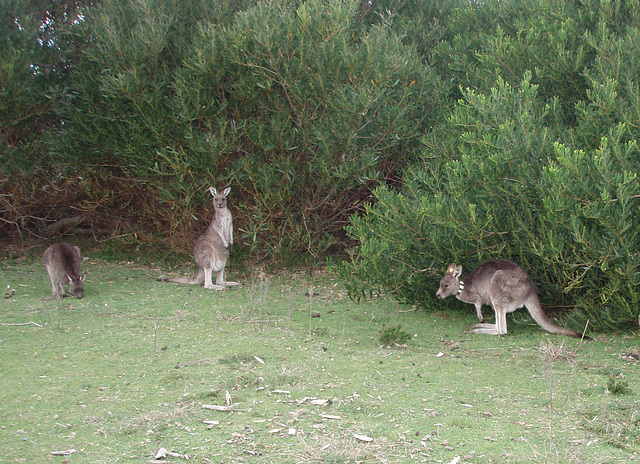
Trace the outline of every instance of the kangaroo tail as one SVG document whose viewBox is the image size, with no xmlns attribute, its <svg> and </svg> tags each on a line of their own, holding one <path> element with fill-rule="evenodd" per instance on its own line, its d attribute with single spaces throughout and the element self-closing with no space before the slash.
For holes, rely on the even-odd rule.
<svg viewBox="0 0 640 464">
<path fill-rule="evenodd" d="M 557 326 L 549 319 L 542 308 L 538 297 L 529 299 L 525 305 L 529 311 L 529 312 L 536 323 L 547 332 L 587 340 L 591 340 L 591 338 L 583 334 L 570 329 Z"/>
<path fill-rule="evenodd" d="M 164 282 L 183 284 L 187 284 L 204 285 L 204 273 L 202 269 L 198 269 L 196 276 L 192 278 L 184 277 L 160 278 L 157 280 Z"/>
</svg>

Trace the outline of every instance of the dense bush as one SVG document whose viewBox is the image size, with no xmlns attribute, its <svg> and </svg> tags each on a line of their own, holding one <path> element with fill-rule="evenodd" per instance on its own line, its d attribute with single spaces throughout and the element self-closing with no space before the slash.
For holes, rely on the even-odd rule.
<svg viewBox="0 0 640 464">
<path fill-rule="evenodd" d="M 178 87 L 181 106 L 189 117 L 188 126 L 194 128 L 190 153 L 201 154 L 203 161 L 198 170 L 215 174 L 217 167 L 222 165 L 242 196 L 241 212 L 245 218 L 243 229 L 245 241 L 263 247 L 273 256 L 302 251 L 315 255 L 327 251 L 343 234 L 342 229 L 351 213 L 357 211 L 373 187 L 386 179 L 397 179 L 399 170 L 419 151 L 419 138 L 434 121 L 446 90 L 432 71 L 421 63 L 420 56 L 384 26 L 374 26 L 363 33 L 354 21 L 355 7 L 343 2 L 328 3 L 314 0 L 305 2 L 294 8 L 283 2 L 265 2 L 236 16 L 234 23 L 222 32 L 214 28 L 203 29 L 197 39 L 196 53 L 188 59 Z M 174 168 L 163 161 L 158 168 L 168 173 Z"/>
<path fill-rule="evenodd" d="M 109 216 L 143 237 L 144 233 L 173 238 L 184 237 L 183 248 L 189 249 L 193 233 L 211 216 L 205 187 L 231 185 L 239 244 L 276 262 L 301 253 L 317 257 L 344 243 L 344 226 L 379 183 L 399 183 L 399 170 L 420 151 L 419 138 L 438 118 L 448 90 L 416 51 L 391 29 L 392 20 L 369 26 L 358 15 L 359 2 L 311 0 L 299 3 L 278 0 L 239 3 L 109 0 L 84 8 L 80 24 L 60 24 L 59 34 L 72 35 L 80 45 L 75 61 L 54 99 L 57 126 L 46 135 L 47 148 L 62 178 L 80 178 L 72 208 L 60 208 L 59 214 L 76 214 L 72 209 L 92 217 L 93 222 Z"/>
<path fill-rule="evenodd" d="M 435 298 L 436 284 L 447 265 L 453 261 L 460 263 L 468 270 L 485 259 L 497 256 L 509 256 L 520 262 L 527 254 L 528 245 L 538 233 L 538 223 L 543 205 L 537 186 L 543 167 L 554 152 L 555 130 L 549 121 L 550 107 L 541 103 L 537 97 L 537 87 L 524 80 L 519 90 L 504 82 L 488 96 L 469 90 L 464 92 L 465 99 L 457 105 L 447 123 L 431 137 L 427 138 L 423 161 L 414 165 L 405 175 L 405 185 L 401 192 L 385 188 L 376 190 L 376 201 L 367 207 L 366 215 L 352 218 L 349 233 L 360 241 L 360 248 L 353 252 L 353 266 L 356 273 L 349 286 L 352 296 L 360 296 L 373 292 L 391 292 L 405 302 L 427 304 Z M 350 266 L 344 266 L 345 275 L 351 271 Z"/>
<path fill-rule="evenodd" d="M 41 236 L 48 224 L 70 216 L 81 222 L 79 232 L 122 231 L 139 246 L 165 241 L 175 250 L 187 251 L 211 214 L 206 186 L 231 186 L 238 245 L 245 253 L 279 262 L 292 259 L 317 260 L 350 243 L 358 243 L 341 269 L 354 298 L 383 291 L 408 302 L 430 307 L 438 278 L 451 261 L 460 261 L 468 271 L 489 257 L 512 258 L 532 273 L 546 306 L 571 309 L 575 322 L 610 329 L 638 323 L 638 252 L 640 97 L 640 11 L 630 0 L 519 0 L 321 1 L 254 0 L 209 2 L 197 0 L 1 1 L 0 53 L 0 237 Z"/>
<path fill-rule="evenodd" d="M 576 323 L 609 330 L 637 324 L 639 313 L 640 243 L 639 234 L 640 185 L 637 178 L 640 160 L 637 144 L 638 110 L 638 68 L 627 64 L 640 62 L 636 41 L 639 24 L 636 19 L 627 17 L 611 26 L 601 17 L 596 33 L 586 31 L 579 46 L 592 57 L 581 73 L 585 83 L 584 97 L 574 104 L 559 91 L 556 95 L 540 94 L 541 85 L 532 85 L 532 74 L 525 72 L 522 80 L 515 88 L 498 76 L 490 89 L 461 89 L 462 97 L 446 122 L 424 138 L 423 160 L 406 171 L 401 191 L 382 188 L 376 191 L 376 201 L 368 206 L 364 215 L 352 218 L 349 233 L 362 245 L 352 252 L 352 262 L 341 267 L 352 296 L 357 298 L 376 293 L 390 293 L 407 302 L 432 307 L 437 283 L 450 261 L 461 262 L 468 272 L 487 258 L 508 258 L 520 263 L 534 276 L 545 305 L 574 310 L 571 315 Z M 634 20 L 633 28 L 619 25 Z M 539 47 L 533 55 L 546 56 Z"/>
<path fill-rule="evenodd" d="M 57 15 L 63 16 L 65 5 L 58 5 L 58 9 L 33 2 L 32 11 L 22 2 L 0 0 L 0 100 L 0 235 L 7 230 L 17 234 L 32 225 L 34 217 L 42 216 L 48 201 L 38 194 L 38 186 L 56 175 L 48 170 L 48 156 L 45 139 L 49 130 L 57 121 L 53 103 L 53 96 L 66 74 L 71 53 L 57 53 L 44 45 L 54 40 L 62 46 L 65 42 L 65 36 L 56 37 L 49 26 Z"/>
</svg>

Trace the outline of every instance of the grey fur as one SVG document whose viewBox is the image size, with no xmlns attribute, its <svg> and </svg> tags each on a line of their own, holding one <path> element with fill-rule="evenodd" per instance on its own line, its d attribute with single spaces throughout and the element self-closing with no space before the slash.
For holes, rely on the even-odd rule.
<svg viewBox="0 0 640 464">
<path fill-rule="evenodd" d="M 441 299 L 454 295 L 460 300 L 466 303 L 474 304 L 479 321 L 470 332 L 475 333 L 502 335 L 507 334 L 507 327 L 506 314 L 525 306 L 538 325 L 548 332 L 583 339 L 583 335 L 570 329 L 560 327 L 552 323 L 546 315 L 540 303 L 535 284 L 526 271 L 514 262 L 502 260 L 496 260 L 483 263 L 464 279 L 459 279 L 463 268 L 452 262 L 441 281 L 436 296 Z M 481 305 L 490 305 L 495 312 L 496 324 L 485 324 L 481 310 Z"/>
<path fill-rule="evenodd" d="M 209 189 L 213 197 L 213 205 L 214 215 L 211 222 L 207 228 L 197 239 L 194 246 L 194 259 L 198 269 L 196 276 L 192 278 L 176 278 L 160 279 L 166 282 L 203 285 L 208 289 L 223 289 L 229 286 L 240 285 L 236 282 L 225 281 L 224 272 L 229 255 L 229 249 L 233 242 L 233 223 L 231 213 L 227 206 L 227 196 L 230 191 L 230 187 L 225 189 L 222 193 L 218 193 L 215 188 L 211 187 Z M 212 283 L 212 273 L 217 273 L 216 284 Z"/>
<path fill-rule="evenodd" d="M 64 284 L 69 286 L 69 295 L 75 296 L 80 299 L 84 297 L 84 283 L 86 275 L 81 273 L 81 253 L 79 248 L 65 243 L 57 243 L 48 247 L 44 252 L 43 259 L 51 284 L 52 294 L 55 299 L 59 299 L 66 295 L 64 288 Z"/>
</svg>

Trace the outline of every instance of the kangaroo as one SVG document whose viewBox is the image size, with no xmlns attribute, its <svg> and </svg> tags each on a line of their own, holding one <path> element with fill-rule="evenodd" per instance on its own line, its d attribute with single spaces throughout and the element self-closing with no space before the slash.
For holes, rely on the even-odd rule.
<svg viewBox="0 0 640 464">
<path fill-rule="evenodd" d="M 238 283 L 225 280 L 224 271 L 229 255 L 229 249 L 233 242 L 233 231 L 232 216 L 227 206 L 227 196 L 231 189 L 227 188 L 221 193 L 211 186 L 209 190 L 213 197 L 214 215 L 211 222 L 207 228 L 197 239 L 194 246 L 194 259 L 198 269 L 196 276 L 192 278 L 177 278 L 159 279 L 166 282 L 203 285 L 208 289 L 223 289 L 228 286 L 241 285 Z M 212 276 L 213 272 L 217 273 L 216 284 L 212 284 Z"/>
<path fill-rule="evenodd" d="M 463 302 L 474 304 L 479 321 L 470 332 L 484 334 L 503 335 L 507 333 L 507 327 L 506 314 L 525 306 L 537 324 L 548 332 L 576 338 L 590 339 L 575 331 L 557 326 L 550 321 L 542 308 L 534 282 L 525 270 L 515 263 L 504 260 L 486 261 L 482 264 L 463 280 L 459 279 L 463 268 L 452 262 L 441 281 L 436 296 L 441 299 L 454 295 Z M 485 324 L 481 309 L 482 304 L 491 306 L 495 312 L 495 324 Z"/>
<path fill-rule="evenodd" d="M 69 284 L 69 294 L 75 296 L 81 300 L 84 296 L 84 283 L 86 275 L 80 273 L 81 257 L 81 253 L 79 248 L 65 243 L 57 243 L 48 247 L 45 251 L 43 257 L 44 262 L 51 284 L 52 292 L 54 299 L 59 299 L 67 295 L 64 290 L 64 285 Z"/>
</svg>

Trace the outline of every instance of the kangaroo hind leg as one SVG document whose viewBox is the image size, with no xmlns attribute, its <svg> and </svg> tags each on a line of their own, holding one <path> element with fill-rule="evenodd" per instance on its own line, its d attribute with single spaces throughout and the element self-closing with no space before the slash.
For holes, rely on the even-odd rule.
<svg viewBox="0 0 640 464">
<path fill-rule="evenodd" d="M 498 335 L 507 335 L 507 312 L 505 308 L 500 308 L 495 310 L 496 316 L 496 327 Z"/>
<path fill-rule="evenodd" d="M 505 335 L 507 332 L 506 316 L 506 312 L 503 307 L 502 308 L 494 309 L 496 322 L 495 324 L 483 323 L 473 325 L 471 330 L 467 331 L 470 333 L 473 333 L 495 335 Z"/>
<path fill-rule="evenodd" d="M 468 333 L 487 334 L 492 335 L 498 335 L 496 324 L 484 323 L 479 323 L 471 326 L 472 328 L 466 332 Z"/>
<path fill-rule="evenodd" d="M 230 281 L 225 281 L 225 270 L 227 259 L 224 255 L 216 259 L 214 266 L 214 271 L 217 271 L 216 286 L 221 288 L 225 288 L 231 286 L 239 286 L 241 283 Z"/>
<path fill-rule="evenodd" d="M 209 289 L 223 289 L 224 287 L 219 285 L 215 285 L 212 283 L 212 279 L 213 269 L 211 268 L 204 268 L 204 288 Z"/>
</svg>

